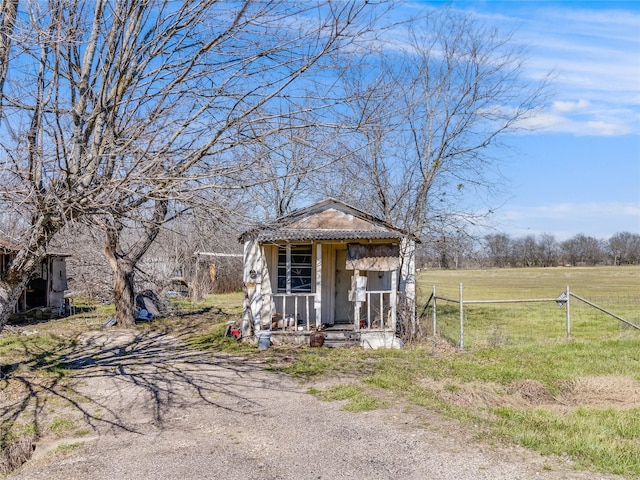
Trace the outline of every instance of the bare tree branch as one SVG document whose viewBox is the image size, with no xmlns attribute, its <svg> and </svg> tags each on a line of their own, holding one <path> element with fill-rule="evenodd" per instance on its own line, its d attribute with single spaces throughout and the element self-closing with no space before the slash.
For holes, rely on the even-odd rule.
<svg viewBox="0 0 640 480">
<path fill-rule="evenodd" d="M 154 225 L 140 229 L 141 249 L 153 239 L 158 217 L 146 213 L 172 201 L 189 203 L 195 186 L 229 186 L 253 160 L 233 154 L 238 147 L 261 142 L 272 133 L 278 118 L 309 107 L 295 105 L 315 83 L 311 76 L 334 67 L 328 60 L 369 29 L 368 2 L 320 0 L 300 4 L 281 1 L 257 2 L 218 2 L 214 0 L 169 1 L 53 0 L 46 4 L 32 0 L 13 2 L 2 0 L 0 44 L 2 95 L 0 162 L 0 204 L 18 206 L 30 223 L 28 234 L 20 240 L 25 247 L 7 276 L 0 280 L 0 327 L 4 323 L 14 304 L 15 292 L 27 282 L 34 256 L 40 255 L 52 236 L 71 221 L 102 225 L 106 227 L 108 256 L 119 250 L 120 233 L 131 226 Z M 134 264 L 140 251 L 129 253 Z"/>
</svg>

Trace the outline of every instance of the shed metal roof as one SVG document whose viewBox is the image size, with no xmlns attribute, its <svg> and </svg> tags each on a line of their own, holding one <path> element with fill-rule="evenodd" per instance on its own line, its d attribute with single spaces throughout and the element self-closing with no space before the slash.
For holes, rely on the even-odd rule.
<svg viewBox="0 0 640 480">
<path fill-rule="evenodd" d="M 338 240 L 375 239 L 400 239 L 405 236 L 397 232 L 387 231 L 365 230 L 348 230 L 326 229 L 281 229 L 277 230 L 268 230 L 260 231 L 257 236 L 258 241 L 262 242 L 277 241 L 294 241 L 317 240 Z"/>
<path fill-rule="evenodd" d="M 383 220 L 379 219 L 335 199 L 328 199 L 311 206 L 291 213 L 263 226 L 247 231 L 241 235 L 240 242 L 250 238 L 255 238 L 260 242 L 331 240 L 352 240 L 363 239 L 370 240 L 381 239 L 388 240 L 393 239 L 398 240 L 408 236 L 407 232 L 400 229 Z"/>
</svg>

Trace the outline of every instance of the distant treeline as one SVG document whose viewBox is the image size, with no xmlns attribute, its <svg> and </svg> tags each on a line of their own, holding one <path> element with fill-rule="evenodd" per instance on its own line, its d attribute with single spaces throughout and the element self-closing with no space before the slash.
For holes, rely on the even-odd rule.
<svg viewBox="0 0 640 480">
<path fill-rule="evenodd" d="M 420 247 L 417 260 L 419 267 L 436 268 L 518 267 L 548 267 L 566 265 L 574 266 L 619 265 L 640 265 L 640 235 L 628 232 L 621 232 L 614 235 L 607 240 L 599 239 L 581 234 L 564 241 L 557 241 L 552 234 L 532 235 L 516 238 L 501 233 L 487 235 L 481 238 L 476 238 L 460 235 L 437 235 L 423 243 Z"/>
</svg>

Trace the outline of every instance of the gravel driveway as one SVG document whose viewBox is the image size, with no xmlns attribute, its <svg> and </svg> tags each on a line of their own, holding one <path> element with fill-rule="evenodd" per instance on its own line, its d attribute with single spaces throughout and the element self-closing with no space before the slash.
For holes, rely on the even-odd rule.
<svg viewBox="0 0 640 480">
<path fill-rule="evenodd" d="M 199 479 L 456 479 L 569 479 L 618 478 L 571 470 L 569 464 L 517 448 L 479 442 L 454 422 L 417 407 L 397 403 L 385 409 L 361 413 L 341 411 L 342 402 L 324 402 L 305 392 L 311 385 L 302 385 L 286 375 L 263 371 L 260 365 L 229 357 L 185 349 L 178 340 L 167 335 L 111 330 L 86 334 L 81 347 L 66 360 L 77 367 L 77 385 L 68 397 L 74 404 L 63 413 L 87 424 L 87 434 L 74 438 L 62 438 L 38 445 L 32 459 L 7 478 L 14 479 L 178 480 Z"/>
</svg>

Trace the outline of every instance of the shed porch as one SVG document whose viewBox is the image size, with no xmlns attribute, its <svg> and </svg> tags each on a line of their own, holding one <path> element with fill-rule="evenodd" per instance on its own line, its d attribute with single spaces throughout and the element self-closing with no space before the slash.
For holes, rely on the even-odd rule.
<svg viewBox="0 0 640 480">
<path fill-rule="evenodd" d="M 360 346 L 364 348 L 394 347 L 398 347 L 402 345 L 394 333 L 389 330 L 373 329 L 363 329 L 356 331 L 350 326 L 342 325 L 337 325 L 324 328 L 322 331 L 324 338 L 324 347 L 333 348 L 347 348 Z M 274 345 L 290 344 L 308 346 L 310 342 L 311 331 L 275 330 L 271 332 L 271 343 Z"/>
</svg>

